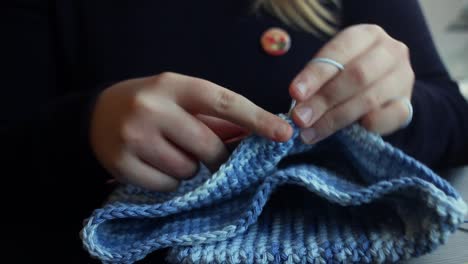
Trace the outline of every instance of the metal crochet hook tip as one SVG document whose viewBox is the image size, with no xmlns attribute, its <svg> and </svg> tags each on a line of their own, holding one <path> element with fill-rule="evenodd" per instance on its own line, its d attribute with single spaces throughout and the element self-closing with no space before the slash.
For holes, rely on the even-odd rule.
<svg viewBox="0 0 468 264">
<path fill-rule="evenodd" d="M 291 103 L 290 108 L 288 112 L 288 116 L 291 117 L 292 113 L 292 111 L 296 105 L 296 100 L 293 99 Z"/>
</svg>

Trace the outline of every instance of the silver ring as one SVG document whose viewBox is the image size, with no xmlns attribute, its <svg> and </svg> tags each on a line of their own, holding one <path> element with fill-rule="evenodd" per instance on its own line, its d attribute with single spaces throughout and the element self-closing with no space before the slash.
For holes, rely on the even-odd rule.
<svg viewBox="0 0 468 264">
<path fill-rule="evenodd" d="M 412 121 L 414 112 L 413 107 L 411 103 L 410 99 L 406 98 L 408 97 L 404 97 L 399 100 L 402 100 L 404 102 L 408 109 L 409 114 L 407 118 L 403 124 L 402 124 L 401 128 L 405 128 L 409 126 L 409 125 Z"/>
<path fill-rule="evenodd" d="M 336 67 L 339 71 L 343 71 L 344 69 L 344 65 L 330 58 L 318 57 L 319 58 L 315 58 L 309 61 L 309 64 L 318 63 L 324 63 L 332 65 Z M 293 99 L 291 103 L 289 111 L 288 110 L 288 115 L 291 116 L 291 113 L 296 104 L 296 100 Z"/>
<path fill-rule="evenodd" d="M 343 71 L 345 67 L 344 66 L 344 65 L 332 59 L 328 58 L 318 57 L 320 58 L 315 58 L 310 61 L 309 63 L 324 63 L 332 65 L 339 69 L 341 71 Z"/>
</svg>

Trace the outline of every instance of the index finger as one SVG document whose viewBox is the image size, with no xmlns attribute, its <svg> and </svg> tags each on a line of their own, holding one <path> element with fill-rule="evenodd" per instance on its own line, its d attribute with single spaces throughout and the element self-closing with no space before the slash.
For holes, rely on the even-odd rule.
<svg viewBox="0 0 468 264">
<path fill-rule="evenodd" d="M 275 115 L 261 108 L 243 96 L 218 85 L 205 80 L 194 78 L 188 78 L 185 87 L 179 87 L 176 96 L 177 101 L 183 108 L 192 113 L 199 113 L 213 116 L 227 120 L 246 128 L 260 135 L 276 141 L 286 141 L 292 136 L 292 128 L 286 121 Z"/>
<path fill-rule="evenodd" d="M 325 58 L 333 60 L 342 64 L 347 64 L 364 52 L 375 43 L 377 42 L 384 31 L 377 26 L 371 25 L 357 25 L 346 29 L 337 35 L 320 49 L 314 58 Z M 327 63 L 308 63 L 300 73 L 295 78 L 292 82 L 289 90 L 292 97 L 299 101 L 304 101 L 319 90 L 322 86 L 334 77 L 340 71 L 337 67 Z"/>
</svg>

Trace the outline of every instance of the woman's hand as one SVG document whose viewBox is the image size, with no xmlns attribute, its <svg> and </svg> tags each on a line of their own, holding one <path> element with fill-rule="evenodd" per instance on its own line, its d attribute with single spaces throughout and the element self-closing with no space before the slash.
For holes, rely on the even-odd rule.
<svg viewBox="0 0 468 264">
<path fill-rule="evenodd" d="M 345 69 L 340 72 L 335 66 L 324 63 L 309 63 L 293 81 L 290 87 L 290 95 L 299 102 L 293 111 L 293 120 L 303 129 L 301 135 L 304 142 L 309 143 L 315 143 L 327 137 L 342 128 L 358 120 L 366 129 L 382 134 L 389 134 L 401 128 L 410 115 L 410 110 L 405 100 L 411 97 L 414 80 L 414 73 L 410 64 L 409 51 L 406 45 L 392 38 L 382 29 L 375 25 L 357 25 L 348 28 L 341 32 L 322 48 L 315 57 L 323 57 L 332 59 L 345 65 Z"/>
<path fill-rule="evenodd" d="M 119 180 L 157 191 L 175 190 L 179 181 L 193 175 L 197 170 L 198 160 L 214 170 L 229 157 L 223 140 L 251 131 L 276 141 L 286 141 L 292 135 L 292 128 L 284 120 L 260 108 L 242 96 L 208 81 L 172 73 L 165 73 L 151 77 L 131 80 L 118 83 L 102 92 L 95 107 L 91 123 L 91 144 L 99 162 Z"/>
</svg>

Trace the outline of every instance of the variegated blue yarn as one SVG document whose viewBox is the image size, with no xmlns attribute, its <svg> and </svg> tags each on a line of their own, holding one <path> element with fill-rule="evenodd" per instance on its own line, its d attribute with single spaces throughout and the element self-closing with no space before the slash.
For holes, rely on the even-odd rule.
<svg viewBox="0 0 468 264">
<path fill-rule="evenodd" d="M 357 125 L 352 125 L 319 144 L 311 146 L 303 144 L 298 137 L 298 127 L 289 142 L 277 143 L 255 136 L 246 139 L 238 146 L 229 159 L 216 173 L 210 174 L 203 166 L 195 178 L 183 183 L 176 192 L 167 194 L 150 192 L 133 186 L 122 186 L 116 190 L 103 208 L 97 209 L 87 221 L 81 233 L 85 248 L 94 256 L 107 263 L 132 263 L 161 248 L 171 248 L 167 260 L 173 263 L 391 263 L 417 256 L 431 251 L 441 244 L 461 225 L 468 207 L 450 184 L 423 165 Z M 280 115 L 294 125 L 286 116 Z"/>
</svg>

